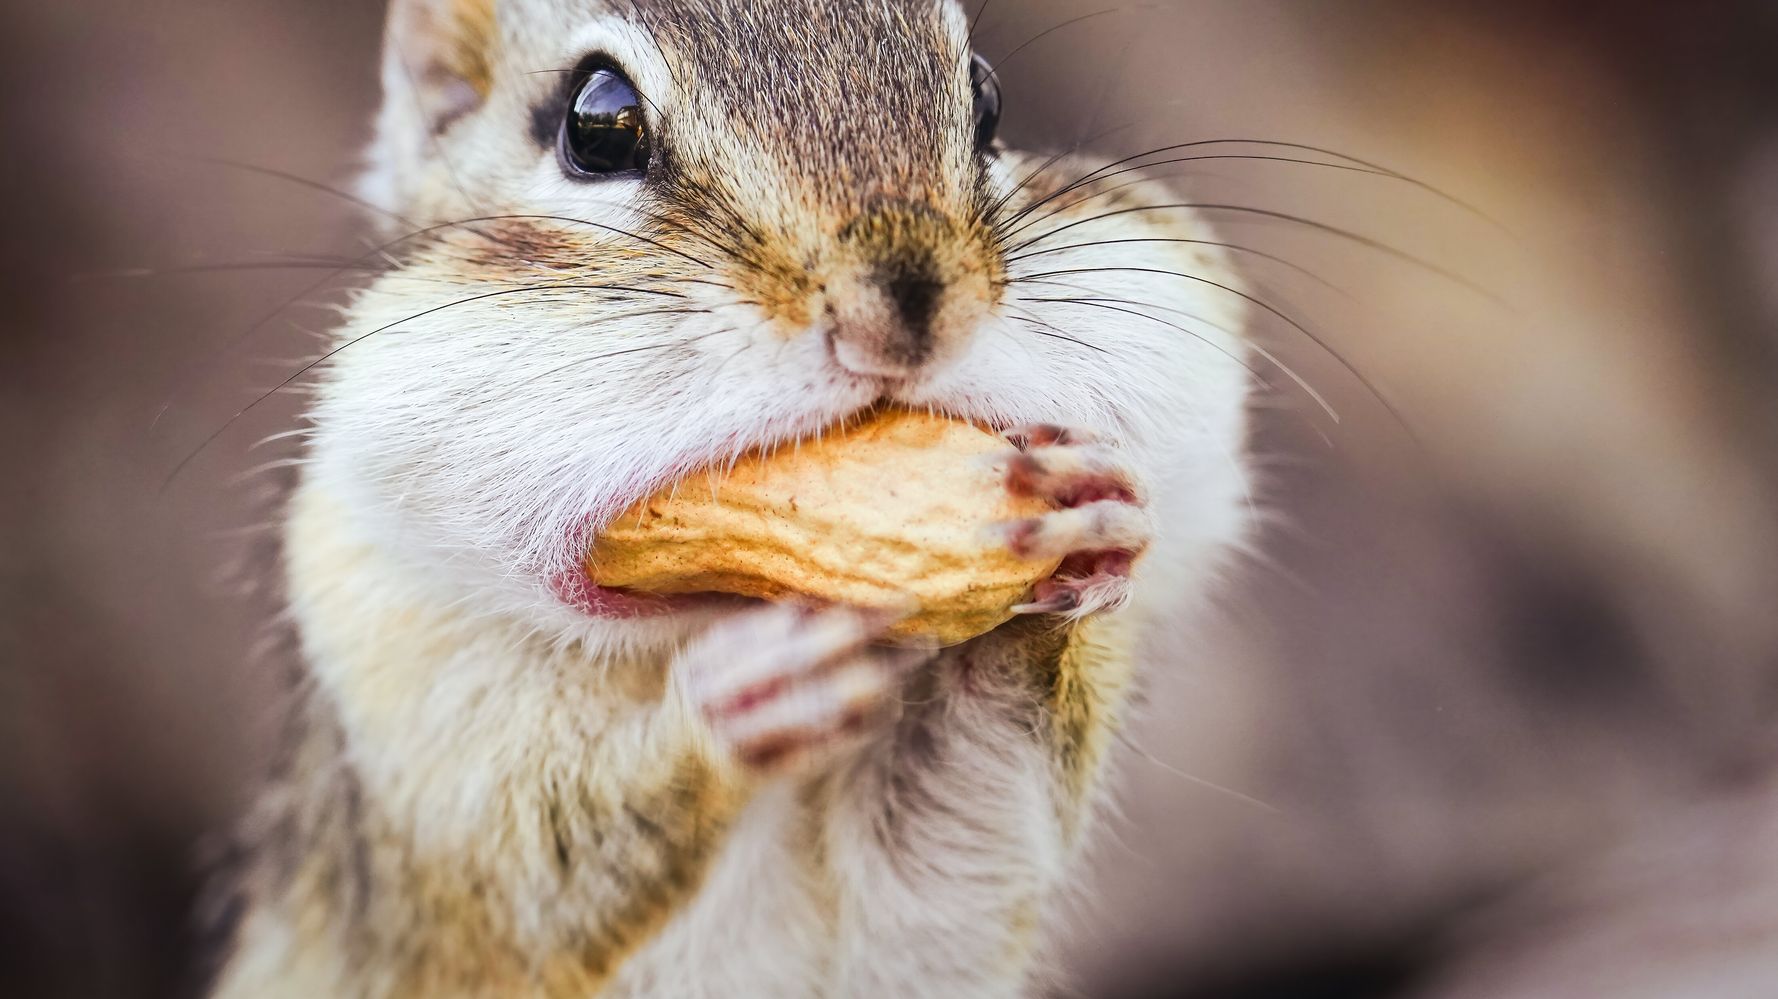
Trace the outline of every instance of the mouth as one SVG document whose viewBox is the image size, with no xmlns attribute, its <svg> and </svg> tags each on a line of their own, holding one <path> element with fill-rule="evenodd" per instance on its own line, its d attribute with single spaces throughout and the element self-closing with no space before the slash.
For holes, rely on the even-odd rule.
<svg viewBox="0 0 1778 999">
<path fill-rule="evenodd" d="M 591 581 L 583 570 L 573 569 L 561 572 L 550 580 L 551 591 L 570 608 L 590 617 L 611 620 L 642 620 L 700 611 L 735 609 L 758 602 L 746 598 L 723 593 L 657 594 L 601 586 Z"/>
</svg>

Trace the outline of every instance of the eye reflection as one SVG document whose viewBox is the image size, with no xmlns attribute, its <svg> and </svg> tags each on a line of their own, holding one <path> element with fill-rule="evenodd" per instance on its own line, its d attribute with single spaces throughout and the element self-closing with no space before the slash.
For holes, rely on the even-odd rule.
<svg viewBox="0 0 1778 999">
<path fill-rule="evenodd" d="M 600 67 L 589 73 L 576 91 L 563 124 L 561 146 L 562 158 L 570 173 L 588 176 L 645 170 L 650 156 L 650 144 L 639 95 L 632 84 L 617 70 Z"/>
</svg>

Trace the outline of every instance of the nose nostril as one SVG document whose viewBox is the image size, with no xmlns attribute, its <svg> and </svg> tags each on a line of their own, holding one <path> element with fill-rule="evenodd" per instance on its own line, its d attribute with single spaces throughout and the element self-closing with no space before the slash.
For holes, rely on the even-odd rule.
<svg viewBox="0 0 1778 999">
<path fill-rule="evenodd" d="M 932 325 L 944 287 L 941 282 L 927 275 L 903 273 L 891 276 L 882 282 L 883 291 L 893 305 L 903 327 L 916 342 L 923 343 L 930 339 Z"/>
<path fill-rule="evenodd" d="M 885 377 L 904 377 L 951 356 L 968 320 L 967 299 L 960 300 L 936 250 L 940 237 L 903 226 L 882 232 L 853 232 L 834 266 L 838 281 L 826 280 L 830 292 L 822 296 L 831 355 L 840 366 L 854 373 Z"/>
</svg>

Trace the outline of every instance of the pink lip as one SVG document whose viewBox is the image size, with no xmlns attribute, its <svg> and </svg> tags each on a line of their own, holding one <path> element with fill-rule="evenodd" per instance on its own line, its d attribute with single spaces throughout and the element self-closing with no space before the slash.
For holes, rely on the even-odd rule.
<svg viewBox="0 0 1778 999">
<path fill-rule="evenodd" d="M 664 616 L 685 608 L 685 598 L 665 596 L 604 587 L 593 583 L 584 570 L 586 546 L 590 543 L 584 522 L 571 544 L 571 548 L 578 553 L 573 560 L 574 568 L 564 568 L 549 578 L 548 583 L 553 594 L 571 608 L 590 617 L 623 620 L 643 619 Z"/>
<path fill-rule="evenodd" d="M 550 587 L 557 597 L 573 609 L 592 617 L 617 620 L 646 619 L 689 611 L 747 602 L 745 598 L 716 593 L 705 593 L 670 595 L 654 594 L 604 587 L 594 584 L 582 571 L 566 570 L 550 579 Z"/>
</svg>

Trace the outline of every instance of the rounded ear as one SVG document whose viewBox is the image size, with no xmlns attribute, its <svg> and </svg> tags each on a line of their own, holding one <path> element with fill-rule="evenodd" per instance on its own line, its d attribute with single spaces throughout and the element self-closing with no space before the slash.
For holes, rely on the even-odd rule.
<svg viewBox="0 0 1778 999">
<path fill-rule="evenodd" d="M 367 199 L 393 212 L 411 201 L 418 177 L 434 150 L 434 138 L 484 101 L 491 87 L 498 36 L 493 0 L 390 0 L 384 39 L 381 73 L 383 97 L 368 171 L 361 186 Z"/>
</svg>

